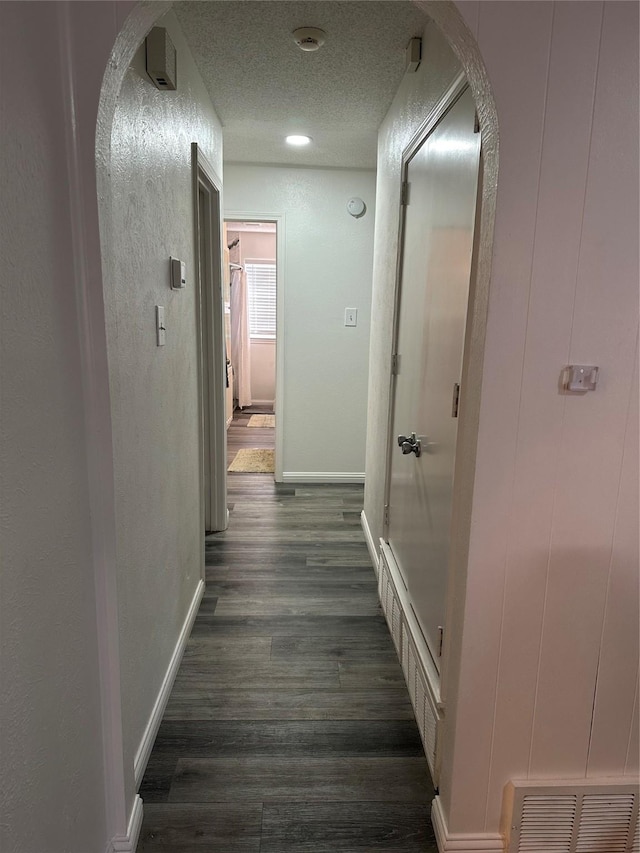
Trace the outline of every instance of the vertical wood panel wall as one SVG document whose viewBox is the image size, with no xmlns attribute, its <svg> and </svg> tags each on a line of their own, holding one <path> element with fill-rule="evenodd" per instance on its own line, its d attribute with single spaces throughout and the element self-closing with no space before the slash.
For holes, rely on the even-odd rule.
<svg viewBox="0 0 640 853">
<path fill-rule="evenodd" d="M 475 33 L 494 89 L 500 124 L 500 166 L 496 228 L 461 669 L 452 704 L 444 758 L 442 795 L 451 832 L 493 831 L 498 827 L 503 787 L 508 778 L 574 778 L 637 771 L 638 571 L 638 431 L 637 372 L 638 280 L 638 7 L 634 3 L 461 2 L 460 8 Z M 564 396 L 557 387 L 562 366 L 571 362 L 599 364 L 602 373 L 595 393 Z"/>
</svg>

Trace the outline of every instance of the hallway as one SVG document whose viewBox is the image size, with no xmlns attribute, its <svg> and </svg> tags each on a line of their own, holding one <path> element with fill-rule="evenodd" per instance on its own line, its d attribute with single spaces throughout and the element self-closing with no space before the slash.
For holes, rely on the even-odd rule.
<svg viewBox="0 0 640 853">
<path fill-rule="evenodd" d="M 375 579 L 360 526 L 363 487 L 275 485 L 271 475 L 229 475 L 230 526 L 227 532 L 206 537 L 207 587 L 140 791 L 144 804 L 144 822 L 138 850 L 143 853 L 184 853 L 194 851 L 234 853 L 319 853 L 370 851 L 382 853 L 436 853 L 429 812 L 433 791 L 404 680 L 377 599 Z"/>
</svg>

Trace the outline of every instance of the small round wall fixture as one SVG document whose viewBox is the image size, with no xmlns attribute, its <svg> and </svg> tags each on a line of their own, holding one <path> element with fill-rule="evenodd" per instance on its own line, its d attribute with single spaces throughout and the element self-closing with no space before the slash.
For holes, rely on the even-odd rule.
<svg viewBox="0 0 640 853">
<path fill-rule="evenodd" d="M 360 197 L 354 197 L 348 200 L 347 209 L 350 215 L 356 218 L 360 218 L 365 214 L 366 210 L 366 204 Z"/>
<path fill-rule="evenodd" d="M 304 135 L 288 135 L 285 139 L 286 143 L 290 145 L 298 147 L 302 147 L 311 144 L 312 138 L 308 136 Z"/>
<path fill-rule="evenodd" d="M 324 43 L 326 35 L 324 31 L 318 28 L 312 27 L 303 27 L 295 30 L 292 34 L 296 43 L 300 49 L 306 52 L 310 52 L 318 50 Z"/>
</svg>

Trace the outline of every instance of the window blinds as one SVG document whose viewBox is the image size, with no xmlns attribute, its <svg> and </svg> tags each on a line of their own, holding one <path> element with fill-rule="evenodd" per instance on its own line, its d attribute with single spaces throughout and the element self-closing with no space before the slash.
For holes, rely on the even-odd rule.
<svg viewBox="0 0 640 853">
<path fill-rule="evenodd" d="M 259 338 L 274 339 L 276 335 L 276 265 L 271 263 L 246 261 L 245 270 L 247 282 L 250 338 Z"/>
</svg>

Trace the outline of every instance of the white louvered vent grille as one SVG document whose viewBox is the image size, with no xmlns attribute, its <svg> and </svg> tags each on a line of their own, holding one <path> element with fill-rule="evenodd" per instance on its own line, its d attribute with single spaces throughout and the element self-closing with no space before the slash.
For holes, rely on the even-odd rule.
<svg viewBox="0 0 640 853">
<path fill-rule="evenodd" d="M 431 701 L 426 682 L 418 668 L 418 673 L 416 695 L 416 706 L 421 709 L 420 716 L 424 723 L 420 728 L 422 739 L 432 776 L 435 776 L 435 770 L 437 738 L 437 713 Z"/>
<path fill-rule="evenodd" d="M 401 655 L 402 647 L 402 621 L 400 604 L 395 595 L 392 595 L 392 601 L 391 634 L 397 653 Z"/>
<path fill-rule="evenodd" d="M 516 782 L 508 784 L 505 794 L 505 807 L 503 819 L 503 830 L 508 842 L 507 853 L 638 853 L 638 787 L 625 781 L 621 782 L 611 779 L 580 781 L 555 781 L 547 785 L 531 782 Z"/>
<path fill-rule="evenodd" d="M 571 853 L 571 844 L 576 811 L 576 796 L 537 796 L 533 795 L 525 798 L 523 803 L 519 841 L 517 849 L 518 853 L 567 853 Z"/>
<path fill-rule="evenodd" d="M 636 820 L 636 825 L 633 844 L 632 849 L 632 853 L 640 853 L 640 820 Z"/>
<path fill-rule="evenodd" d="M 401 657 L 402 653 L 402 615 L 401 606 L 396 594 L 387 565 L 382 558 L 380 562 L 379 589 L 379 596 L 389 628 L 398 656 Z"/>
<path fill-rule="evenodd" d="M 634 795 L 587 795 L 583 797 L 576 849 L 576 853 L 627 853 L 630 829 L 634 806 Z"/>
<path fill-rule="evenodd" d="M 440 717 L 428 687 L 428 681 L 403 611 L 402 603 L 394 585 L 390 568 L 383 551 L 380 556 L 378 586 L 379 596 L 404 674 L 427 759 L 432 773 L 435 779 L 437 723 Z"/>
<path fill-rule="evenodd" d="M 408 671 L 409 649 L 409 634 L 408 630 L 404 626 L 402 637 L 402 648 L 401 661 L 406 683 L 408 683 Z"/>
</svg>

